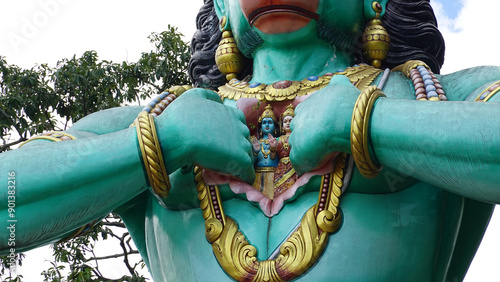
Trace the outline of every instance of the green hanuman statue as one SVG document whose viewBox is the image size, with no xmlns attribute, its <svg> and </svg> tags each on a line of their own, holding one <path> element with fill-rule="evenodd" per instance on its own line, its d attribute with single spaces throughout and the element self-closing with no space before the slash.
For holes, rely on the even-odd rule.
<svg viewBox="0 0 500 282">
<path fill-rule="evenodd" d="M 495 204 L 500 203 L 500 109 L 500 67 L 480 67 L 445 75 L 438 74 L 444 58 L 444 43 L 428 0 L 205 0 L 198 17 L 198 30 L 193 39 L 190 73 L 194 86 L 171 87 L 145 108 L 131 107 L 116 108 L 93 114 L 75 123 L 68 132 L 52 132 L 36 137 L 18 149 L 1 155 L 0 184 L 15 180 L 15 189 L 1 188 L 1 214 L 5 218 L 15 193 L 15 246 L 9 244 L 10 229 L 0 228 L 1 252 L 23 251 L 60 240 L 113 211 L 122 217 L 155 281 L 462 281 L 483 235 Z"/>
</svg>

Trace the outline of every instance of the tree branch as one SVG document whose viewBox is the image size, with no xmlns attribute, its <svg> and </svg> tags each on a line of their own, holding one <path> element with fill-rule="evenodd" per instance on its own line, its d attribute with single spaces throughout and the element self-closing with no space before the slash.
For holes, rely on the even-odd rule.
<svg viewBox="0 0 500 282">
<path fill-rule="evenodd" d="M 95 261 L 99 260 L 103 260 L 117 258 L 122 257 L 127 255 L 124 253 L 120 253 L 122 254 L 116 254 L 107 256 L 99 257 L 86 258 L 82 261 L 85 262 L 87 262 L 95 260 Z M 132 250 L 127 254 L 138 254 L 140 253 L 136 250 Z"/>
<path fill-rule="evenodd" d="M 49 111 L 44 111 L 44 115 L 45 115 L 47 119 L 50 124 L 50 126 L 51 130 L 55 130 L 55 127 L 53 121 L 52 121 L 48 112 Z"/>
<path fill-rule="evenodd" d="M 163 89 L 159 86 L 157 86 L 157 85 L 153 83 L 148 81 L 144 81 L 144 83 L 152 86 L 157 90 L 159 91 L 163 91 Z"/>
<path fill-rule="evenodd" d="M 5 144 L 0 147 L 0 152 L 2 152 L 8 148 L 12 146 L 16 145 L 23 142 L 27 140 L 26 138 L 22 137 L 21 138 L 13 142 Z"/>
<path fill-rule="evenodd" d="M 107 226 L 111 226 L 123 228 L 126 228 L 125 224 L 121 222 L 114 222 L 104 221 L 103 220 L 102 225 Z"/>
</svg>

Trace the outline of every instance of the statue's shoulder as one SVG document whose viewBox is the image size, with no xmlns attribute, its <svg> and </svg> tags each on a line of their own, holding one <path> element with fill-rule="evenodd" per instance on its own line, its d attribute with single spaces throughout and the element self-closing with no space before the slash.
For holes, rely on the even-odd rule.
<svg viewBox="0 0 500 282">
<path fill-rule="evenodd" d="M 500 101 L 496 94 L 498 90 L 497 83 L 500 87 L 500 67 L 496 66 L 478 66 L 439 76 L 440 81 L 450 97 L 450 100 L 460 101 L 468 100 L 466 101 Z"/>
</svg>

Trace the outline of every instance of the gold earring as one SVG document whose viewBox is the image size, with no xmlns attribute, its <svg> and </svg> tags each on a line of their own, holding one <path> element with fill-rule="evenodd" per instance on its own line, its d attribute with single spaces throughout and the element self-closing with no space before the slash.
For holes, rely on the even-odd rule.
<svg viewBox="0 0 500 282">
<path fill-rule="evenodd" d="M 375 13 L 375 17 L 368 22 L 364 31 L 361 38 L 362 48 L 363 54 L 365 58 L 369 61 L 371 65 L 377 68 L 380 68 L 382 61 L 386 59 L 390 46 L 390 40 L 389 35 L 386 29 L 382 26 L 382 22 L 380 19 L 380 14 L 382 11 L 382 5 L 378 2 L 373 2 L 372 7 Z"/>
<path fill-rule="evenodd" d="M 227 82 L 237 77 L 237 74 L 241 72 L 244 66 L 244 60 L 243 56 L 237 46 L 234 38 L 231 31 L 225 29 L 227 22 L 227 17 L 223 16 L 221 20 L 222 38 L 216 51 L 215 60 L 219 70 L 226 76 Z"/>
</svg>

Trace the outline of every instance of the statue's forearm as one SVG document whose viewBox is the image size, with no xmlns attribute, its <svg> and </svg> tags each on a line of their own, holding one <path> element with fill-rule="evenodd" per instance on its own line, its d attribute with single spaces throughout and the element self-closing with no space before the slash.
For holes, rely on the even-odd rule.
<svg viewBox="0 0 500 282">
<path fill-rule="evenodd" d="M 1 213 L 3 219 L 16 219 L 16 247 L 20 249 L 34 246 L 59 239 L 65 234 L 106 214 L 144 190 L 146 184 L 137 145 L 135 128 L 132 128 L 109 134 L 76 140 L 28 146 L 0 155 L 0 189 Z M 9 191 L 7 187 L 9 172 L 15 173 L 15 205 L 13 217 L 10 215 L 8 201 Z M 7 228 L 0 228 L 0 249 L 8 248 L 6 239 L 9 234 Z"/>
<path fill-rule="evenodd" d="M 412 101 L 384 98 L 380 98 L 375 105 L 371 119 L 371 139 L 376 157 L 381 164 L 394 169 L 402 173 L 468 197 L 490 202 L 500 203 L 500 161 L 498 157 L 500 153 L 500 116 L 499 105 L 495 103 L 455 102 L 434 102 Z"/>
</svg>

